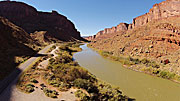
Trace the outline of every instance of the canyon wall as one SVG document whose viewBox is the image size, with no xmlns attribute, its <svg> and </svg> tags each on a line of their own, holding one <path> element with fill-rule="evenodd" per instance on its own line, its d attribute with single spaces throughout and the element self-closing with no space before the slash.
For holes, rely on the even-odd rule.
<svg viewBox="0 0 180 101">
<path fill-rule="evenodd" d="M 180 15 L 180 0 L 168 0 L 164 1 L 158 4 L 155 4 L 152 9 L 149 9 L 151 10 L 147 13 L 143 15 L 133 19 L 133 27 L 138 27 L 146 24 L 151 21 L 156 19 L 160 19 L 169 17 L 176 16 Z"/>
<path fill-rule="evenodd" d="M 134 28 L 135 28 L 145 25 L 149 22 L 153 20 L 156 20 L 169 17 L 175 16 L 179 16 L 180 14 L 180 0 L 167 0 L 162 2 L 158 4 L 155 4 L 153 7 L 153 8 L 150 9 L 149 12 L 141 16 L 134 18 L 132 24 L 121 23 L 115 27 L 109 28 L 107 28 L 97 33 L 96 35 L 85 38 L 88 40 L 92 40 L 97 38 L 102 35 L 107 34 L 109 34 L 123 31 L 130 30 Z"/>
<path fill-rule="evenodd" d="M 36 31 L 47 31 L 49 36 L 47 37 L 52 37 L 63 41 L 80 40 L 84 39 L 80 36 L 80 34 L 75 27 L 73 23 L 64 16 L 55 11 L 49 12 L 42 12 L 38 11 L 33 7 L 24 3 L 20 2 L 12 1 L 1 1 L 0 4 L 0 16 L 4 17 L 8 19 L 15 24 L 22 28 L 27 32 L 29 33 L 33 33 Z"/>
</svg>

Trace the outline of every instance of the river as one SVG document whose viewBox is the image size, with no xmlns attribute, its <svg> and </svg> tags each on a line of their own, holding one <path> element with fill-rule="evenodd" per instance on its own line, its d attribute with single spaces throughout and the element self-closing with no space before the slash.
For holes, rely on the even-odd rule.
<svg viewBox="0 0 180 101">
<path fill-rule="evenodd" d="M 87 69 L 93 74 L 95 75 L 102 80 L 112 84 L 113 85 L 120 87 L 120 88 L 123 93 L 123 94 L 127 95 L 132 98 L 135 98 L 136 100 L 137 101 L 180 101 L 180 84 L 175 83 L 169 80 L 164 79 L 145 74 L 143 73 L 137 72 L 124 68 L 121 63 L 110 60 L 105 58 L 101 56 L 95 51 L 90 48 L 87 47 L 87 44 L 80 46 L 82 49 L 82 51 L 74 54 L 73 58 L 83 67 Z"/>
</svg>

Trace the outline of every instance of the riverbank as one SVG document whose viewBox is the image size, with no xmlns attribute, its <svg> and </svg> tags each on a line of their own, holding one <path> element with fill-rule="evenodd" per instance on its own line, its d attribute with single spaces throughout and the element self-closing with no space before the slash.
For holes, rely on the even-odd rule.
<svg viewBox="0 0 180 101">
<path fill-rule="evenodd" d="M 114 56 L 112 52 L 105 51 L 101 50 L 99 50 L 93 47 L 90 44 L 86 45 L 90 48 L 91 48 L 96 51 L 101 55 L 106 58 L 110 59 L 114 61 L 117 61 L 123 64 L 124 67 L 132 70 L 138 72 L 146 73 L 146 74 L 154 76 L 159 77 L 170 80 L 177 83 L 180 83 L 180 76 L 175 73 L 176 72 L 171 72 L 163 68 L 163 65 L 161 64 L 156 63 L 155 61 L 149 60 L 145 58 L 141 59 L 137 58 L 133 58 L 129 56 L 122 56 L 124 55 L 117 57 L 119 56 Z"/>
<path fill-rule="evenodd" d="M 74 54 L 73 58 L 82 66 L 102 80 L 114 85 L 120 87 L 124 94 L 130 96 L 134 98 L 138 101 L 179 101 L 180 99 L 179 92 L 180 94 L 180 85 L 169 80 L 158 77 L 153 76 L 131 70 L 123 67 L 122 63 L 105 58 L 98 53 L 92 49 L 87 47 L 87 45 L 83 45 L 79 47 L 82 48 L 82 51 L 75 54 Z"/>
<path fill-rule="evenodd" d="M 122 94 L 122 93 L 119 89 L 119 88 L 112 86 L 111 85 L 100 80 L 95 76 L 89 72 L 85 69 L 79 66 L 78 62 L 73 61 L 73 53 L 81 51 L 80 47 L 79 49 L 80 44 L 78 43 L 64 43 L 56 45 L 56 47 L 53 46 L 49 51 L 55 53 L 56 54 L 46 56 L 41 58 L 40 61 L 36 62 L 33 66 L 22 75 L 18 82 L 17 87 L 23 92 L 30 94 L 34 93 L 38 89 L 43 92 L 46 96 L 54 99 L 58 99 L 58 100 L 62 98 L 62 93 L 66 93 L 68 95 L 73 95 L 76 97 L 72 100 L 127 100 L 132 101 L 134 100 L 130 98 Z M 68 91 L 73 89 L 74 92 L 70 93 L 67 93 Z M 47 65 L 43 65 L 47 63 L 49 64 Z M 55 51 L 53 50 L 56 49 Z"/>
</svg>

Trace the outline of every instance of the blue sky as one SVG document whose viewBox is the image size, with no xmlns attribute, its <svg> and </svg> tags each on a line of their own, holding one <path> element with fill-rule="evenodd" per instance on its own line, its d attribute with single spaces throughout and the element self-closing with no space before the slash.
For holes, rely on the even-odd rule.
<svg viewBox="0 0 180 101">
<path fill-rule="evenodd" d="M 159 3 L 165 0 L 16 0 L 18 1 L 22 1 L 31 5 L 41 11 L 50 11 L 55 10 L 64 15 L 74 23 L 76 27 L 81 33 L 82 36 L 94 35 L 95 34 L 99 31 L 110 27 L 115 26 L 122 22 L 131 23 L 132 19 L 149 11 L 149 10 L 155 3 Z"/>
</svg>

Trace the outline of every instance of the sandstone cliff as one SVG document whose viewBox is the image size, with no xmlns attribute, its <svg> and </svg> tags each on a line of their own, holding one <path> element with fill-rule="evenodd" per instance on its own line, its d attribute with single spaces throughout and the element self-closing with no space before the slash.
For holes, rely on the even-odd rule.
<svg viewBox="0 0 180 101">
<path fill-rule="evenodd" d="M 75 27 L 73 23 L 64 16 L 55 11 L 49 12 L 42 12 L 38 11 L 33 7 L 21 2 L 11 1 L 1 1 L 0 4 L 0 16 L 2 16 L 8 19 L 12 22 L 25 30 L 25 31 L 29 33 L 33 33 L 36 31 L 46 31 L 49 33 L 47 37 L 55 38 L 59 40 L 66 41 L 82 40 L 84 38 L 81 38 L 80 34 Z"/>
<path fill-rule="evenodd" d="M 168 0 L 164 1 L 158 4 L 155 4 L 152 9 L 149 9 L 151 10 L 147 13 L 134 19 L 133 20 L 133 27 L 136 27 L 144 25 L 151 21 L 156 19 L 160 19 L 169 17 L 176 16 L 180 15 L 180 0 Z"/>
<path fill-rule="evenodd" d="M 103 37 L 105 36 L 102 35 L 116 33 L 118 32 L 130 30 L 135 28 L 140 27 L 147 24 L 148 23 L 154 20 L 157 20 L 170 17 L 176 16 L 180 16 L 180 0 L 167 0 L 165 1 L 164 1 L 158 4 L 155 4 L 152 9 L 149 10 L 149 12 L 141 16 L 134 18 L 132 24 L 121 23 L 115 27 L 109 28 L 104 29 L 104 30 L 97 33 L 96 35 L 88 37 L 88 38 L 85 39 L 90 40 L 105 38 Z"/>
</svg>

